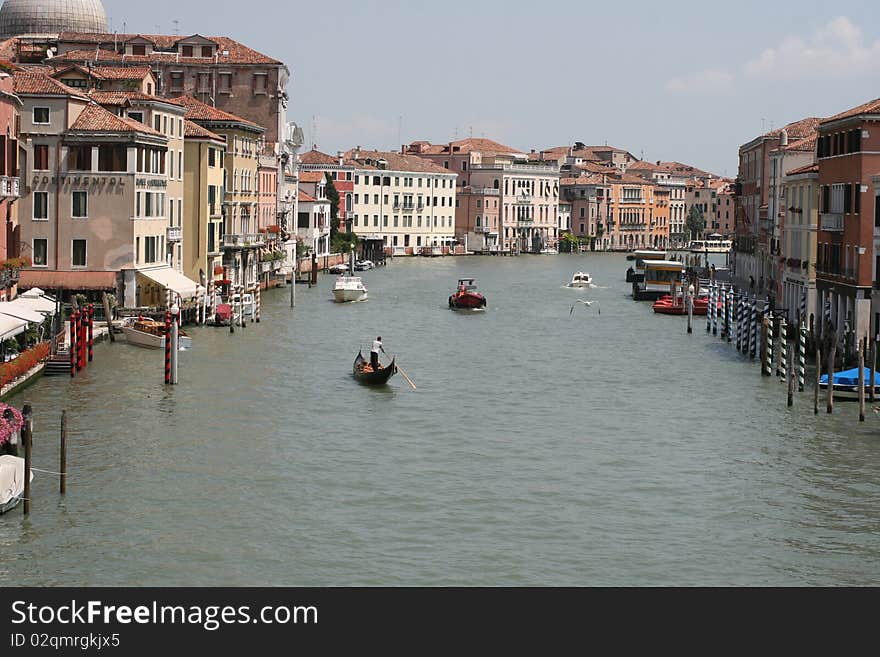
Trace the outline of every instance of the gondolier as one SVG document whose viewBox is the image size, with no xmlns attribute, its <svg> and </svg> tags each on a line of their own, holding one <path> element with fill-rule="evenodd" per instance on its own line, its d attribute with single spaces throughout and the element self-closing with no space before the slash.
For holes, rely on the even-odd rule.
<svg viewBox="0 0 880 657">
<path fill-rule="evenodd" d="M 371 365 L 374 371 L 378 371 L 381 366 L 379 362 L 379 351 L 385 353 L 383 345 L 381 336 L 378 336 L 373 342 L 371 352 Z"/>
</svg>

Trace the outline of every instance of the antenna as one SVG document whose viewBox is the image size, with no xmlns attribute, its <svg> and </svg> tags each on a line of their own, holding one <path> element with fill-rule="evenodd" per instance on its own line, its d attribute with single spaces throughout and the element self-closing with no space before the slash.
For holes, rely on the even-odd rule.
<svg viewBox="0 0 880 657">
<path fill-rule="evenodd" d="M 172 22 L 174 25 L 174 30 L 175 36 L 179 36 L 180 34 L 180 22 L 178 19 L 174 19 Z"/>
<path fill-rule="evenodd" d="M 766 132 L 765 127 L 765 120 L 767 120 L 763 117 L 761 118 L 762 126 L 761 133 L 763 134 Z"/>
<path fill-rule="evenodd" d="M 403 116 L 399 114 L 398 119 L 398 144 L 402 144 L 402 126 Z"/>
<path fill-rule="evenodd" d="M 472 138 L 473 138 L 473 125 L 469 126 L 469 137 Z"/>
<path fill-rule="evenodd" d="M 312 119 L 311 132 L 311 148 L 314 149 L 316 148 L 317 139 L 318 131 L 318 119 L 316 115 L 313 115 Z"/>
</svg>

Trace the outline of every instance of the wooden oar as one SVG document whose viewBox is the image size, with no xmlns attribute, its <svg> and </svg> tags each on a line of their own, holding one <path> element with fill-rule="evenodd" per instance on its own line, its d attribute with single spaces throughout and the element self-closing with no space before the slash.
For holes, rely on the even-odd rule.
<svg viewBox="0 0 880 657">
<path fill-rule="evenodd" d="M 396 365 L 397 369 L 411 386 L 415 391 L 417 388 L 416 386 L 401 367 L 398 365 Z"/>
</svg>

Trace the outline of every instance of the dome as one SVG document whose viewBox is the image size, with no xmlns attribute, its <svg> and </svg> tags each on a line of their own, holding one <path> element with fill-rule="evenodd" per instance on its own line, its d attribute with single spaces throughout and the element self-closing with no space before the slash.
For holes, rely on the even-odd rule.
<svg viewBox="0 0 880 657">
<path fill-rule="evenodd" d="M 0 38 L 4 39 L 16 36 L 29 35 L 56 35 L 65 31 L 96 33 L 107 33 L 109 28 L 104 8 L 100 0 L 6 0 L 0 8 Z"/>
</svg>

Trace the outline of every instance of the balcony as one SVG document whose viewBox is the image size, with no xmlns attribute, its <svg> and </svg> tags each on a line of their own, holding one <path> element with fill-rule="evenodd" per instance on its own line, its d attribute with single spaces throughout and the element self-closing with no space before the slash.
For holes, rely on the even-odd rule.
<svg viewBox="0 0 880 657">
<path fill-rule="evenodd" d="M 178 226 L 169 226 L 166 230 L 166 239 L 168 243 L 174 243 L 182 241 L 182 228 Z"/>
<path fill-rule="evenodd" d="M 514 203 L 518 205 L 532 205 L 534 196 L 525 194 L 520 194 L 515 197 Z"/>
<path fill-rule="evenodd" d="M 516 221 L 518 227 L 530 227 L 534 225 L 534 218 L 518 218 Z"/>
<path fill-rule="evenodd" d="M 15 199 L 20 198 L 20 190 L 21 186 L 19 178 L 15 177 L 0 176 L 0 198 L 10 198 Z"/>
<path fill-rule="evenodd" d="M 223 249 L 232 250 L 240 250 L 250 248 L 260 248 L 265 246 L 265 235 L 259 234 L 226 234 L 222 236 L 221 243 Z"/>
<path fill-rule="evenodd" d="M 843 213 L 821 213 L 821 222 L 820 229 L 827 232 L 843 232 L 844 228 Z"/>
<path fill-rule="evenodd" d="M 644 204 L 646 200 L 642 197 L 625 197 L 620 200 L 620 204 Z"/>
<path fill-rule="evenodd" d="M 475 227 L 475 233 L 489 233 L 490 229 L 488 225 L 481 225 Z"/>
</svg>

